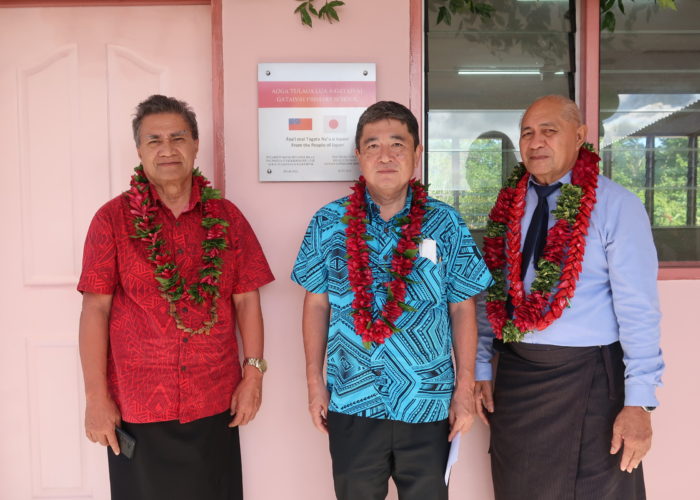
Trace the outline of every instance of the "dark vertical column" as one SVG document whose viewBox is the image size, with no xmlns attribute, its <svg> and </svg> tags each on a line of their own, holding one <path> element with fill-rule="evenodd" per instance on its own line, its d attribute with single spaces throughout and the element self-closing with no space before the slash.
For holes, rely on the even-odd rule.
<svg viewBox="0 0 700 500">
<path fill-rule="evenodd" d="M 645 162 L 645 206 L 653 227 L 654 223 L 654 196 L 655 174 L 655 137 L 650 135 L 646 137 Z"/>
<path fill-rule="evenodd" d="M 690 135 L 688 138 L 688 162 L 687 185 L 687 207 L 686 224 L 689 226 L 697 226 L 697 179 L 698 157 L 698 135 Z"/>
</svg>

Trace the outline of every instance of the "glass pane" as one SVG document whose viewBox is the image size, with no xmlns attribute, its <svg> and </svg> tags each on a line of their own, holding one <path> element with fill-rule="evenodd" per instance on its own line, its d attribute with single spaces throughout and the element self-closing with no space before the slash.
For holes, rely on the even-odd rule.
<svg viewBox="0 0 700 500">
<path fill-rule="evenodd" d="M 688 184 L 688 156 L 689 150 L 687 137 L 656 137 L 654 145 L 654 210 L 653 225 L 658 226 L 685 226 L 687 222 Z"/>
<path fill-rule="evenodd" d="M 504 178 L 520 158 L 516 150 L 519 134 L 519 121 L 526 106 L 539 96 L 550 94 L 572 95 L 573 90 L 573 37 L 570 19 L 574 16 L 573 0 L 531 1 L 493 0 L 489 2 L 495 9 L 491 19 L 484 19 L 472 14 L 454 14 L 450 25 L 443 23 L 437 24 L 438 8 L 447 4 L 443 1 L 426 0 L 427 53 L 426 77 L 428 116 L 426 170 L 431 195 L 457 207 L 471 229 L 483 229 L 490 209 Z"/>
<path fill-rule="evenodd" d="M 610 161 L 613 166 L 611 178 L 634 193 L 644 202 L 646 190 L 646 143 L 644 138 L 627 138 L 616 142 L 608 148 Z M 609 157 L 605 153 L 604 158 Z"/>
<path fill-rule="evenodd" d="M 637 0 L 633 3 L 625 3 L 624 14 L 616 6 L 612 10 L 615 20 L 614 31 L 601 31 L 601 60 L 600 95 L 601 141 L 606 175 L 629 188 L 642 199 L 652 222 L 660 260 L 700 261 L 700 219 L 698 215 L 697 166 L 697 137 L 700 129 L 700 3 L 696 0 L 675 0 L 676 10 L 664 8 L 654 0 Z"/>
</svg>

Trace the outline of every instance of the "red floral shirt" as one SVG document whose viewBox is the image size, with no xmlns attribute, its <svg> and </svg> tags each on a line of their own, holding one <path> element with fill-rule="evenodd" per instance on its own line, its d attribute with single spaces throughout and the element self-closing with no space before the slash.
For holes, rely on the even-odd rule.
<svg viewBox="0 0 700 500">
<path fill-rule="evenodd" d="M 255 290 L 274 279 L 261 248 L 249 224 L 237 207 L 227 200 L 211 200 L 210 203 L 221 203 L 228 226 L 228 248 L 223 253 L 223 273 L 219 282 L 220 297 L 217 303 L 218 321 L 207 335 L 190 335 L 178 329 L 168 311 L 168 303 L 160 295 L 152 264 L 146 259 L 145 243 L 129 236 L 135 232 L 125 196 L 118 196 L 100 208 L 93 219 L 86 238 L 82 273 L 78 286 L 78 291 L 113 295 L 109 324 L 108 385 L 125 421 L 137 423 L 177 420 L 184 423 L 225 411 L 229 407 L 231 395 L 242 377 L 235 332 L 235 311 L 231 295 Z M 151 192 L 159 211 L 154 222 L 161 224 L 168 251 L 175 256 L 176 263 L 187 283 L 193 282 L 202 263 L 201 241 L 206 237 L 201 225 L 202 213 L 199 188 L 193 187 L 189 206 L 176 220 L 152 187 Z M 197 328 L 209 317 L 207 302 L 202 307 L 183 299 L 177 306 L 186 326 Z"/>
</svg>

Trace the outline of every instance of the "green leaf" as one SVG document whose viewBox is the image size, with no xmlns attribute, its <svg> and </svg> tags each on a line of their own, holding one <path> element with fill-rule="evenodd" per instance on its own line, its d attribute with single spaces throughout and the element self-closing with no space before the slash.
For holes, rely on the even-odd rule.
<svg viewBox="0 0 700 500">
<path fill-rule="evenodd" d="M 334 8 L 330 7 L 330 4 L 328 4 L 327 12 L 327 16 L 330 23 L 330 18 L 334 19 L 339 22 L 339 17 L 337 13 Z"/>
<path fill-rule="evenodd" d="M 508 320 L 502 330 L 503 334 L 503 342 L 518 342 L 522 340 L 525 334 L 518 329 L 514 324 L 512 320 Z"/>
<path fill-rule="evenodd" d="M 299 13 L 300 11 L 308 2 L 304 1 L 294 10 L 294 13 Z M 302 0 L 297 0 L 300 1 Z M 196 171 L 198 170 L 197 168 Z"/>
<path fill-rule="evenodd" d="M 675 1 L 676 0 L 657 0 L 657 2 L 661 8 L 667 8 L 675 11 L 677 8 Z"/>
<path fill-rule="evenodd" d="M 439 24 L 444 21 L 447 26 L 451 25 L 451 15 L 447 8 L 445 6 L 441 6 L 439 9 L 437 19 L 437 24 Z"/>
<path fill-rule="evenodd" d="M 221 192 L 217 189 L 209 187 L 203 187 L 201 194 L 201 201 L 205 202 L 211 199 L 221 199 Z"/>
<path fill-rule="evenodd" d="M 398 302 L 399 307 L 404 311 L 409 312 L 414 312 L 418 310 L 407 304 L 403 302 Z"/>
<path fill-rule="evenodd" d="M 487 223 L 486 231 L 485 233 L 485 237 L 493 238 L 500 237 L 505 235 L 507 226 L 503 223 L 493 221 L 489 219 Z"/>
<path fill-rule="evenodd" d="M 615 31 L 616 20 L 614 14 L 609 11 L 604 14 L 603 20 L 601 24 L 602 29 L 605 29 L 611 32 Z"/>
<path fill-rule="evenodd" d="M 334 0 L 328 3 L 332 8 L 339 7 L 345 4 L 345 2 L 338 0 Z"/>
<path fill-rule="evenodd" d="M 299 12 L 301 17 L 302 25 L 306 25 L 310 27 L 312 27 L 312 20 L 310 15 L 305 6 L 301 6 Z"/>
<path fill-rule="evenodd" d="M 381 320 L 389 327 L 393 334 L 394 333 L 398 333 L 402 330 L 398 328 L 392 323 L 385 318 L 384 317 L 380 317 Z"/>
<path fill-rule="evenodd" d="M 491 14 L 495 11 L 494 7 L 488 4 L 482 3 L 474 4 L 474 8 L 473 11 L 483 19 L 491 19 Z"/>
<path fill-rule="evenodd" d="M 372 347 L 372 342 L 368 341 L 363 341 L 362 343 L 365 349 L 370 350 Z"/>
<path fill-rule="evenodd" d="M 311 2 L 308 2 L 308 8 L 311 14 L 315 15 L 317 17 L 321 17 L 316 9 Z"/>
<path fill-rule="evenodd" d="M 618 7 L 623 14 L 625 14 L 624 6 L 623 1 L 624 0 L 618 0 Z"/>
<path fill-rule="evenodd" d="M 403 255 L 408 258 L 412 259 L 418 255 L 418 249 L 408 249 L 403 252 Z"/>
<path fill-rule="evenodd" d="M 228 227 L 229 223 L 228 222 L 224 220 L 219 218 L 208 217 L 202 219 L 201 225 L 207 229 L 208 229 L 212 227 L 217 224 L 222 225 L 220 226 Z"/>
<path fill-rule="evenodd" d="M 205 256 L 204 258 L 203 256 L 203 261 L 208 264 L 215 265 L 213 266 L 221 267 L 223 264 L 223 259 L 220 257 L 215 257 Z"/>
<path fill-rule="evenodd" d="M 449 0 L 448 7 L 449 5 L 449 10 L 453 13 L 457 13 L 457 12 L 465 7 L 465 0 Z"/>
<path fill-rule="evenodd" d="M 222 273 L 222 271 L 214 267 L 209 267 L 211 268 L 205 268 L 201 269 L 199 273 L 200 277 L 210 276 L 219 277 Z"/>
</svg>

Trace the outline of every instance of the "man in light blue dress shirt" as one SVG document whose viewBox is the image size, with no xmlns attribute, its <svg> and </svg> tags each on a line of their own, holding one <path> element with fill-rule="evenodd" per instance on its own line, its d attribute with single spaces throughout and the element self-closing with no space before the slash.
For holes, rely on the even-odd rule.
<svg viewBox="0 0 700 500">
<path fill-rule="evenodd" d="M 645 498 L 641 461 L 651 446 L 651 412 L 658 404 L 655 394 L 664 366 L 659 345 L 659 308 L 656 283 L 658 263 L 647 214 L 637 196 L 603 176 L 597 177 L 596 199 L 585 240 L 585 251 L 573 298 L 560 316 L 546 327 L 525 332 L 521 342 L 494 341 L 493 327 L 480 320 L 476 373 L 477 410 L 485 423 L 491 427 L 491 453 L 494 488 L 497 500 L 630 499 Z M 521 225 L 521 253 L 538 199 L 536 185 L 569 184 L 587 131 L 575 102 L 560 96 L 546 96 L 531 104 L 521 122 L 520 151 L 529 176 Z M 527 294 L 537 273 L 534 263 L 524 262 L 523 288 Z M 563 189 L 556 188 L 546 197 L 550 209 L 555 207 Z M 492 360 L 495 350 L 499 352 L 494 393 L 492 382 Z M 518 306 L 508 306 L 512 318 L 518 318 Z M 548 227 L 555 225 L 556 218 L 550 211 Z M 510 287 L 506 268 L 506 290 Z"/>
</svg>

